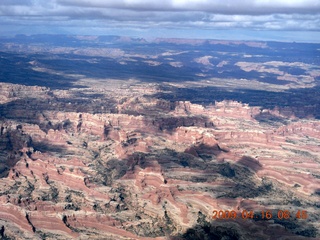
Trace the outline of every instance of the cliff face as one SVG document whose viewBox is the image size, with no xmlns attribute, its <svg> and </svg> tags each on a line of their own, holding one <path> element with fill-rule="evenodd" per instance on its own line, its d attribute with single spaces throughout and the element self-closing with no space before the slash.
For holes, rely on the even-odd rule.
<svg viewBox="0 0 320 240">
<path fill-rule="evenodd" d="M 320 173 L 319 169 L 320 121 L 290 119 L 275 110 L 262 111 L 258 108 L 231 101 L 218 102 L 208 107 L 185 102 L 170 102 L 141 95 L 108 101 L 107 97 L 91 103 L 79 98 L 78 103 L 46 88 L 38 88 L 7 84 L 1 84 L 0 157 L 0 221 L 2 237 L 22 239 L 89 239 L 147 239 L 188 238 L 193 231 L 201 232 L 207 227 L 218 237 L 237 237 L 241 239 L 252 239 L 252 230 L 262 239 L 270 239 L 270 229 L 280 236 L 296 239 L 307 237 L 319 237 L 319 199 Z M 293 215 L 299 210 L 307 210 L 308 220 L 298 220 L 293 217 L 285 222 L 274 218 L 270 221 L 241 219 L 229 220 L 211 220 L 213 210 L 234 210 L 241 214 L 243 210 L 258 212 L 268 209 L 276 214 L 278 210 L 289 210 Z M 265 116 L 270 121 L 270 114 L 280 120 L 274 124 L 263 120 Z M 280 122 L 281 118 L 287 118 L 287 123 Z"/>
</svg>

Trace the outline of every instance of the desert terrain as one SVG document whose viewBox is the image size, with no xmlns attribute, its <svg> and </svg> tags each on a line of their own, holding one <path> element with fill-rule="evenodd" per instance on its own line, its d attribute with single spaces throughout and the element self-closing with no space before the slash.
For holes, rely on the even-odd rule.
<svg viewBox="0 0 320 240">
<path fill-rule="evenodd" d="M 0 39 L 0 59 L 1 65 L 0 88 L 0 237 L 4 239 L 221 239 L 320 239 L 320 90 L 319 44 L 282 43 L 179 39 L 157 39 L 151 42 L 141 39 L 114 37 L 60 36 L 63 40 L 52 43 L 46 36 L 18 36 L 13 39 Z M 238 217 L 214 217 L 214 211 L 235 211 Z M 296 58 L 292 51 L 298 49 L 303 53 Z M 249 216 L 243 213 L 251 211 L 255 215 Z M 290 213 L 284 218 L 283 211 Z M 263 214 L 272 213 L 270 218 Z"/>
</svg>

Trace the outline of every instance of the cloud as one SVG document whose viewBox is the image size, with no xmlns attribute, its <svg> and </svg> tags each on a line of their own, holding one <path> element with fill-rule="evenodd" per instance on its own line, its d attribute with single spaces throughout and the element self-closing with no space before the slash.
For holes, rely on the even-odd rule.
<svg viewBox="0 0 320 240">
<path fill-rule="evenodd" d="M 262 14 L 285 13 L 289 14 L 292 13 L 320 13 L 320 2 L 317 0 L 246 0 L 237 1 L 239 0 L 164 0 L 160 1 L 140 0 L 111 0 L 107 1 L 99 0 L 58 0 L 56 1 L 62 5 L 69 6 L 78 6 L 92 8 L 104 8 L 127 9 L 138 11 L 197 11 L 213 13 L 228 14 L 242 14 L 246 15 L 248 14 L 257 15 Z"/>
<path fill-rule="evenodd" d="M 114 28 L 149 29 L 159 28 L 178 29 L 197 29 L 214 30 L 233 29 L 266 30 L 315 31 L 320 31 L 320 0 L 314 0 L 199 0 L 165 0 L 159 1 L 143 0 L 47 0 L 1 0 L 0 5 L 0 24 L 3 26 L 15 25 L 27 26 L 25 25 L 34 26 L 38 25 L 45 26 L 57 26 L 77 28 Z"/>
<path fill-rule="evenodd" d="M 32 0 L 2 0 L 0 4 L 0 5 L 4 6 L 15 5 L 25 5 L 27 6 L 32 4 Z"/>
</svg>

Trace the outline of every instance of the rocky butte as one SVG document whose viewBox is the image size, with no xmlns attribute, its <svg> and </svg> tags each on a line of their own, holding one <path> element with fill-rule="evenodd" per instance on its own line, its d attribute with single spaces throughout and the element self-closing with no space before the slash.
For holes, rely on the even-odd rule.
<svg viewBox="0 0 320 240">
<path fill-rule="evenodd" d="M 295 85 L 294 91 L 285 85 L 255 81 L 251 90 L 234 89 L 235 80 L 228 78 L 223 82 L 213 78 L 194 82 L 154 82 L 137 79 L 103 78 L 99 75 L 92 77 L 85 76 L 85 72 L 54 70 L 49 68 L 49 62 L 66 56 L 55 55 L 51 52 L 46 59 L 37 54 L 37 62 L 21 57 L 17 64 L 25 65 L 26 74 L 33 69 L 33 77 L 41 84 L 37 74 L 48 74 L 50 81 L 59 81 L 60 77 L 68 80 L 70 85 L 57 88 L 35 84 L 0 82 L 0 239 L 170 239 L 174 240 L 183 239 L 320 239 L 320 139 L 319 100 L 310 85 Z M 209 42 L 167 39 L 166 44 L 189 44 L 196 47 L 202 44 L 227 46 L 241 43 L 213 41 Z M 126 59 L 117 59 L 113 56 L 113 61 L 137 62 L 139 57 L 126 50 L 120 54 Z M 88 66 L 100 61 L 92 52 L 76 63 L 87 61 Z M 243 46 L 266 49 L 266 43 L 248 43 Z M 214 58 L 205 58 L 206 67 L 214 67 Z M 213 85 L 222 83 L 230 87 L 216 89 Z M 96 42 L 98 38 L 78 38 L 83 40 Z M 60 60 L 54 64 L 64 66 L 66 59 Z M 262 87 L 271 90 L 263 96 Z M 235 213 L 237 217 L 233 218 L 226 211 Z M 1 53 L 5 59 L 12 53 Z M 159 38 L 155 44 L 161 44 L 164 40 Z M 307 66 L 316 71 L 316 66 Z M 219 69 L 231 61 L 227 60 Z M 218 99 L 221 94 L 226 99 Z M 75 57 L 81 58 L 78 51 Z M 79 67 L 78 71 L 87 69 Z M 288 92 L 291 98 L 287 101 Z"/>
</svg>

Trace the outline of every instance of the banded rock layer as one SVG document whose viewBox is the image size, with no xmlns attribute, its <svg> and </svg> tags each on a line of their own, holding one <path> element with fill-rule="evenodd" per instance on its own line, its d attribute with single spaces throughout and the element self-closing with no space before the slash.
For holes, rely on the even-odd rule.
<svg viewBox="0 0 320 240">
<path fill-rule="evenodd" d="M 242 239 L 274 239 L 274 235 L 292 239 L 319 238 L 319 230 L 320 142 L 320 121 L 312 119 L 300 119 L 292 117 L 285 122 L 272 124 L 268 121 L 260 121 L 262 117 L 288 118 L 275 109 L 264 110 L 237 102 L 225 101 L 206 107 L 185 101 L 171 102 L 140 94 L 134 97 L 121 98 L 108 101 L 108 95 L 95 102 L 68 99 L 49 89 L 7 84 L 1 84 L 0 157 L 1 184 L 0 191 L 0 214 L 1 236 L 14 239 L 178 239 L 196 239 L 206 235 Z M 289 210 L 292 215 L 289 220 L 280 220 L 275 217 L 269 221 L 258 219 L 212 220 L 212 210 L 235 210 L 239 215 L 244 209 L 258 213 L 262 210 L 271 210 L 275 216 L 278 210 Z M 308 219 L 295 219 L 294 213 L 299 210 L 307 210 Z M 32 97 L 21 92 L 33 92 Z"/>
</svg>

